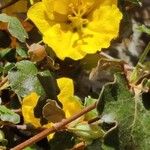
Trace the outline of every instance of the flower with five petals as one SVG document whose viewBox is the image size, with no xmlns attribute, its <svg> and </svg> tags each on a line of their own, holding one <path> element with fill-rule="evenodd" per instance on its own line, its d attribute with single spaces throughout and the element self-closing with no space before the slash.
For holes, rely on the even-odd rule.
<svg viewBox="0 0 150 150">
<path fill-rule="evenodd" d="M 28 16 L 35 24 L 43 35 L 43 41 L 54 50 L 57 56 L 62 60 L 67 57 L 77 60 L 83 58 L 87 54 L 91 54 L 101 50 L 103 48 L 108 48 L 112 39 L 116 38 L 118 34 L 120 21 L 122 19 L 122 15 L 117 6 L 117 0 L 43 0 L 37 3 L 30 8 L 28 12 Z"/>
</svg>

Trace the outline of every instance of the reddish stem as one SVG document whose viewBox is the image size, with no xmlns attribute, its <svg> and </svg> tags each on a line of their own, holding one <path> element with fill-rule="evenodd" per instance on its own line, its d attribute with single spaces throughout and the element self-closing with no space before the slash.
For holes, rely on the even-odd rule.
<svg viewBox="0 0 150 150">
<path fill-rule="evenodd" d="M 62 121 L 57 123 L 52 126 L 54 127 L 48 128 L 42 131 L 36 135 L 32 137 L 24 142 L 11 149 L 12 150 L 21 150 L 26 147 L 31 145 L 39 141 L 44 138 L 50 134 L 55 132 L 61 129 L 67 125 L 68 124 L 80 117 L 90 111 L 96 108 L 97 102 L 93 104 L 83 109 L 83 110 L 67 119 L 62 120 Z"/>
</svg>

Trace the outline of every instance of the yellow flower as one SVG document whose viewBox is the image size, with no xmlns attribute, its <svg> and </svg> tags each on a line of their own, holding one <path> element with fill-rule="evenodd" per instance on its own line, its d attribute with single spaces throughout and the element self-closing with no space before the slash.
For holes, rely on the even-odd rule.
<svg viewBox="0 0 150 150">
<path fill-rule="evenodd" d="M 59 101 L 63 104 L 63 109 L 65 113 L 66 117 L 67 118 L 71 117 L 73 115 L 78 112 L 82 110 L 83 107 L 80 100 L 77 96 L 74 96 L 74 90 L 73 81 L 71 79 L 67 78 L 61 78 L 57 80 L 57 83 L 60 89 L 60 92 L 58 96 Z"/>
<path fill-rule="evenodd" d="M 32 92 L 34 93 L 32 93 L 24 98 L 22 104 L 22 112 L 24 120 L 25 123 L 29 123 L 36 127 L 36 128 L 41 127 L 40 120 L 39 118 L 35 118 L 34 113 L 34 109 L 38 101 L 39 97 L 36 93 Z M 42 126 L 45 128 L 50 128 L 52 127 L 52 123 L 49 123 Z M 49 134 L 47 138 L 50 140 L 53 136 L 53 134 Z"/>
<path fill-rule="evenodd" d="M 41 119 L 35 118 L 34 113 L 34 109 L 38 101 L 39 97 L 36 93 L 31 93 L 31 94 L 27 96 L 23 99 L 22 106 L 22 113 L 24 118 L 24 122 L 26 123 L 30 123 L 36 127 L 41 127 L 40 120 Z"/>
<path fill-rule="evenodd" d="M 74 94 L 74 90 L 73 81 L 71 79 L 67 78 L 61 78 L 57 80 L 58 85 L 60 89 L 60 95 L 59 93 L 58 98 L 63 105 L 63 109 L 66 115 L 66 119 L 67 118 L 75 114 L 76 112 L 81 111 L 81 110 L 83 107 L 79 99 L 80 98 L 75 97 Z M 36 93 L 32 92 L 34 93 L 32 93 L 24 98 L 22 104 L 22 112 L 24 120 L 25 123 L 29 123 L 35 126 L 36 127 L 41 127 L 40 120 L 41 119 L 35 118 L 34 113 L 34 109 L 37 104 L 39 97 Z M 52 123 L 49 123 L 45 125 L 42 127 L 48 128 L 52 127 Z M 52 136 L 49 137 L 49 138 L 50 139 Z"/>
<path fill-rule="evenodd" d="M 120 20 L 122 19 L 122 15 L 117 6 L 117 0 L 43 0 L 37 3 L 30 8 L 27 15 L 35 24 L 43 35 L 43 41 L 53 48 L 56 54 L 60 59 L 64 59 L 65 57 L 69 57 L 75 60 L 81 59 L 88 53 L 94 53 L 101 50 L 102 48 L 106 48 L 110 46 L 110 41 L 117 37 L 119 28 Z"/>
</svg>

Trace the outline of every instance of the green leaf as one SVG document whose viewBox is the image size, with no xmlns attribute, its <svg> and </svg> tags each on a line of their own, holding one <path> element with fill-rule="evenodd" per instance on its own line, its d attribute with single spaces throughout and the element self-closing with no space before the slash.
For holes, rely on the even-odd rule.
<svg viewBox="0 0 150 150">
<path fill-rule="evenodd" d="M 11 63 L 7 62 L 3 68 L 3 73 L 6 73 L 7 74 L 9 70 L 11 70 L 15 65 L 15 63 Z"/>
<path fill-rule="evenodd" d="M 28 34 L 27 33 L 20 22 L 16 17 L 12 17 L 7 15 L 3 13 L 4 14 L 0 14 L 0 21 L 5 22 L 9 23 L 8 24 L 8 30 L 12 36 L 16 37 L 20 42 L 25 42 L 26 38 L 28 38 Z"/>
<path fill-rule="evenodd" d="M 0 57 L 1 59 L 7 55 L 11 50 L 11 48 L 5 48 L 7 49 L 0 50 Z"/>
<path fill-rule="evenodd" d="M 27 53 L 24 49 L 20 48 L 16 48 L 16 50 L 17 54 L 23 58 L 27 58 L 28 57 Z"/>
<path fill-rule="evenodd" d="M 140 98 L 139 95 L 136 95 L 135 101 L 136 105 L 135 110 L 134 121 L 132 125 L 131 135 L 132 135 L 133 142 L 137 150 L 149 150 L 150 140 L 150 118 L 149 120 L 150 116 L 150 111 L 145 109 L 141 100 L 141 96 Z"/>
<path fill-rule="evenodd" d="M 10 123 L 18 124 L 20 121 L 20 116 L 12 111 L 6 107 L 2 105 L 0 105 L 0 119 L 3 121 L 12 122 Z"/>
<path fill-rule="evenodd" d="M 98 114 L 96 109 L 93 109 L 93 110 L 85 114 L 85 120 L 90 120 L 95 118 L 99 115 Z M 98 100 L 96 99 L 94 99 L 89 96 L 90 97 L 86 97 L 85 100 L 84 105 L 85 107 L 89 106 L 93 104 Z"/>
<path fill-rule="evenodd" d="M 149 28 L 144 25 L 141 26 L 140 25 L 138 29 L 142 32 L 146 33 L 150 35 L 150 28 Z"/>
<path fill-rule="evenodd" d="M 100 101 L 98 102 L 97 109 L 100 114 L 101 114 L 103 108 L 101 107 L 104 102 L 104 109 L 102 115 L 103 116 L 109 116 L 109 118 L 115 122 L 116 120 L 119 125 L 119 135 L 120 145 L 123 150 L 124 148 L 124 147 L 130 143 L 131 139 L 130 137 L 131 129 L 129 128 L 133 122 L 134 118 L 134 105 L 133 96 L 130 92 L 128 88 L 127 83 L 125 77 L 119 74 L 115 75 L 115 81 L 104 86 L 100 96 Z M 108 123 L 110 123 L 109 121 Z M 125 141 L 127 142 L 124 142 Z"/>
<path fill-rule="evenodd" d="M 94 140 L 95 139 L 102 137 L 103 137 L 104 133 L 102 129 L 96 124 L 89 124 L 86 122 L 83 122 L 79 123 L 73 127 L 69 127 L 68 130 L 74 133 L 78 136 L 82 138 L 88 143 Z"/>
<path fill-rule="evenodd" d="M 5 139 L 5 136 L 2 130 L 0 130 L 0 142 Z"/>
<path fill-rule="evenodd" d="M 99 111 L 102 116 L 102 118 L 107 115 L 111 117 L 112 120 L 118 124 L 119 132 L 118 130 L 119 142 L 120 142 L 119 147 L 121 149 L 129 149 L 144 150 L 148 150 L 148 147 L 150 143 L 150 132 L 149 134 L 150 126 L 150 119 L 149 121 L 150 116 L 150 112 L 144 108 L 140 96 L 136 99 L 134 96 L 129 90 L 126 78 L 122 75 L 120 74 L 116 74 L 115 77 L 115 82 L 110 83 L 106 85 L 105 86 L 102 90 L 101 94 L 100 95 L 100 100 L 98 103 L 97 107 L 98 113 Z M 104 109 L 100 106 L 104 105 Z M 102 110 L 103 109 L 103 114 L 102 112 L 101 114 Z"/>
<path fill-rule="evenodd" d="M 21 62 L 16 63 L 16 69 L 18 70 L 12 70 L 8 72 L 8 79 L 11 87 L 18 95 L 23 97 L 31 93 L 31 92 L 35 92 L 40 95 L 44 95 L 45 93 L 37 77 L 38 70 L 37 70 L 36 66 L 32 62 L 25 60 L 23 61 L 19 61 Z"/>
<path fill-rule="evenodd" d="M 6 139 L 5 138 L 4 132 L 1 130 L 0 131 L 0 146 L 4 146 L 8 144 L 8 140 Z M 3 147 L 0 147 L 0 149 L 4 150 L 3 149 Z M 4 147 L 4 149 L 5 149 L 5 148 Z"/>
</svg>

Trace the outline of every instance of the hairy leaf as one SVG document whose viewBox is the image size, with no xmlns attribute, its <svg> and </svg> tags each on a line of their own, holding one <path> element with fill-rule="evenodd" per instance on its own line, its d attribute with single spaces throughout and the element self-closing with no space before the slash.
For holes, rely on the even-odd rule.
<svg viewBox="0 0 150 150">
<path fill-rule="evenodd" d="M 25 42 L 26 38 L 28 38 L 28 34 L 27 33 L 20 22 L 16 17 L 12 17 L 5 14 L 0 14 L 0 21 L 5 22 L 9 23 L 8 24 L 8 30 L 12 36 L 16 37 L 20 42 Z"/>
<path fill-rule="evenodd" d="M 95 118 L 99 115 L 98 114 L 96 109 L 93 110 L 85 114 L 85 118 L 86 120 L 90 120 Z M 89 106 L 93 104 L 98 100 L 96 99 L 94 99 L 89 96 L 90 97 L 86 97 L 85 100 L 84 105 L 85 107 Z"/>
<path fill-rule="evenodd" d="M 21 61 L 17 63 L 16 64 L 16 69 L 18 70 L 13 70 L 9 71 L 8 76 L 8 80 L 9 78 L 10 85 L 12 89 L 13 90 L 19 95 L 23 97 L 31 93 L 31 92 L 35 92 L 40 95 L 44 95 L 45 93 L 37 77 L 38 70 L 37 69 L 33 63 L 29 61 L 25 60 L 26 61 Z"/>
<path fill-rule="evenodd" d="M 145 109 L 140 98 L 141 97 L 135 98 L 134 96 L 129 90 L 127 82 L 124 76 L 120 74 L 116 74 L 115 77 L 115 82 L 110 83 L 106 85 L 105 86 L 102 91 L 100 96 L 100 100 L 97 107 L 98 112 L 103 116 L 107 115 L 118 124 L 118 131 L 119 145 L 117 145 L 121 150 L 128 149 L 144 150 L 148 150 L 148 148 L 150 140 L 150 135 L 148 131 L 150 130 L 150 115 L 149 111 Z M 103 113 L 101 113 L 102 111 L 101 104 L 104 103 L 104 106 Z M 107 133 L 111 135 L 111 132 Z"/>
<path fill-rule="evenodd" d="M 10 122 L 16 124 L 18 124 L 20 121 L 20 116 L 9 109 L 3 105 L 0 105 L 0 120 Z"/>
<path fill-rule="evenodd" d="M 28 55 L 27 54 L 26 50 L 25 50 L 21 48 L 16 48 L 16 50 L 17 54 L 23 58 L 27 58 Z"/>
</svg>

